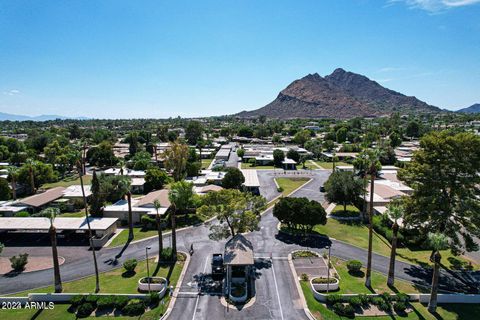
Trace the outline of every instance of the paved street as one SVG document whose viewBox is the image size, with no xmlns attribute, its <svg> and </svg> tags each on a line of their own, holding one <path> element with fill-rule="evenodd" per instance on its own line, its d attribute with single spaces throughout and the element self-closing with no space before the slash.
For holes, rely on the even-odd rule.
<svg viewBox="0 0 480 320">
<path fill-rule="evenodd" d="M 255 289 L 256 301 L 250 307 L 240 310 L 226 308 L 220 302 L 221 285 L 212 281 L 208 274 L 210 273 L 210 256 L 216 252 L 223 252 L 225 241 L 217 242 L 208 239 L 209 227 L 202 225 L 178 232 L 178 248 L 185 251 L 193 242 L 195 250 L 170 319 L 246 319 L 305 319 L 293 278 L 286 258 L 292 250 L 308 248 L 322 254 L 326 245 L 332 244 L 332 255 L 346 260 L 357 259 L 366 264 L 366 250 L 332 239 L 314 237 L 306 239 L 285 235 L 277 231 L 278 220 L 274 218 L 270 209 L 261 217 L 260 230 L 245 235 L 254 244 L 256 272 Z M 144 259 L 144 246 L 151 246 L 153 252 L 158 252 L 157 239 L 151 239 L 131 244 L 124 250 L 119 248 L 103 249 L 98 252 L 99 269 L 105 271 L 118 266 L 127 258 Z M 12 278 L 0 277 L 0 293 L 10 293 L 51 284 L 53 275 L 51 270 L 22 274 Z M 71 259 L 61 266 L 62 279 L 66 281 L 76 279 L 93 273 L 90 252 L 84 248 L 78 248 L 81 252 L 81 259 Z M 420 267 L 397 261 L 396 268 L 396 277 L 421 285 L 428 285 L 431 278 L 431 272 Z M 323 194 L 318 191 L 320 187 L 328 177 L 329 172 L 324 170 L 315 170 L 308 173 L 314 180 L 296 192 L 294 196 L 301 197 L 305 196 L 323 202 Z M 450 274 L 443 272 L 441 278 L 441 288 L 446 289 L 456 287 L 468 288 Z M 387 273 L 389 257 L 373 254 L 373 266 L 376 271 Z M 273 171 L 262 171 L 259 175 L 261 180 L 271 184 L 274 176 Z M 164 240 L 166 246 L 171 245 L 167 234 Z M 68 246 L 60 250 L 69 250 Z"/>
</svg>

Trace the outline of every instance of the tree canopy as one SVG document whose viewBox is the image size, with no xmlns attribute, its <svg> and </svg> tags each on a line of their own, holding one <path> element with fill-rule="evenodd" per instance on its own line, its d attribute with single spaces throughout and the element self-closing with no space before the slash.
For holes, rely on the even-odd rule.
<svg viewBox="0 0 480 320">
<path fill-rule="evenodd" d="M 285 198 L 281 198 L 279 202 L 276 203 L 273 210 L 273 214 L 280 222 L 285 224 L 291 228 L 303 230 L 305 232 L 311 232 L 314 226 L 318 224 L 326 224 L 327 220 L 326 216 L 326 212 L 322 205 L 316 201 L 305 198 L 294 198 L 287 197 Z"/>
</svg>

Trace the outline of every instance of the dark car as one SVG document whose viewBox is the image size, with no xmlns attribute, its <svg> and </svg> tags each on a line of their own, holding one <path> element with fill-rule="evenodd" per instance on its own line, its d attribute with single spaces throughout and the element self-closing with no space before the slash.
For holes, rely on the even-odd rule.
<svg viewBox="0 0 480 320">
<path fill-rule="evenodd" d="M 211 266 L 212 272 L 212 276 L 221 277 L 223 277 L 224 270 L 223 263 L 223 258 L 222 254 L 218 253 L 212 255 L 212 261 Z"/>
<path fill-rule="evenodd" d="M 320 188 L 320 192 L 325 192 L 325 187 L 322 185 Z"/>
</svg>

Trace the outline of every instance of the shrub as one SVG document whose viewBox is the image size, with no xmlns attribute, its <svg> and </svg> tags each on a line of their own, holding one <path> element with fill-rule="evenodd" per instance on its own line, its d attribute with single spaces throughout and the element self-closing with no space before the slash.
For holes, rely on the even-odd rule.
<svg viewBox="0 0 480 320">
<path fill-rule="evenodd" d="M 303 258 L 314 257 L 318 257 L 316 253 L 306 250 L 300 250 L 302 251 L 297 251 L 292 254 L 292 257 L 295 258 Z"/>
<path fill-rule="evenodd" d="M 147 304 L 155 306 L 159 304 L 160 298 L 158 292 L 152 292 L 147 298 L 146 303 L 147 301 L 149 302 L 145 304 Z"/>
<path fill-rule="evenodd" d="M 90 316 L 91 314 L 95 309 L 95 308 L 91 303 L 85 302 L 78 307 L 77 312 L 77 317 L 82 318 L 84 318 Z"/>
<path fill-rule="evenodd" d="M 97 301 L 97 308 L 101 310 L 111 308 L 113 308 L 115 303 L 114 302 L 114 296 L 100 296 Z"/>
<path fill-rule="evenodd" d="M 391 295 L 389 293 L 385 292 L 384 292 L 380 294 L 380 296 L 385 302 L 390 303 L 392 299 Z"/>
<path fill-rule="evenodd" d="M 99 299 L 99 297 L 95 295 L 89 295 L 85 297 L 85 303 L 89 303 L 93 305 L 95 307 L 96 307 L 98 299 Z"/>
<path fill-rule="evenodd" d="M 357 260 L 351 260 L 347 262 L 347 268 L 350 273 L 359 273 L 362 267 L 362 265 L 361 261 Z"/>
<path fill-rule="evenodd" d="M 19 256 L 14 256 L 9 259 L 11 263 L 11 268 L 16 271 L 22 271 L 24 270 L 26 265 L 28 262 L 28 256 L 30 256 L 26 253 L 22 254 L 19 254 Z"/>
<path fill-rule="evenodd" d="M 396 297 L 395 298 L 396 301 L 406 303 L 410 300 L 408 295 L 404 293 L 397 293 Z"/>
<path fill-rule="evenodd" d="M 31 215 L 28 212 L 24 211 L 19 211 L 21 212 L 17 212 L 15 215 L 15 217 L 28 217 Z"/>
<path fill-rule="evenodd" d="M 71 305 L 75 308 L 82 304 L 85 300 L 83 295 L 77 295 L 73 297 L 70 300 Z"/>
<path fill-rule="evenodd" d="M 344 305 L 343 303 L 337 302 L 332 307 L 333 311 L 337 314 L 341 316 L 351 317 L 354 316 L 354 308 L 350 305 Z"/>
<path fill-rule="evenodd" d="M 126 271 L 126 272 L 133 273 L 138 263 L 136 259 L 127 259 L 123 264 L 123 266 Z"/>
<path fill-rule="evenodd" d="M 128 304 L 129 300 L 127 296 L 115 296 L 114 299 L 114 307 L 117 309 L 121 310 Z"/>
<path fill-rule="evenodd" d="M 133 299 L 129 301 L 127 305 L 123 307 L 122 312 L 124 315 L 131 316 L 138 316 L 144 313 L 145 312 L 145 308 L 144 304 L 141 300 L 137 299 Z"/>
<path fill-rule="evenodd" d="M 384 299 L 380 297 L 374 297 L 371 299 L 371 303 L 375 305 L 375 306 L 379 306 L 380 304 L 385 303 Z"/>
<path fill-rule="evenodd" d="M 156 222 L 154 218 L 152 218 L 146 214 L 141 216 L 141 222 L 143 226 L 144 229 L 150 229 L 154 228 L 155 225 L 156 227 Z"/>
<path fill-rule="evenodd" d="M 358 297 L 360 299 L 362 306 L 366 307 L 367 306 L 369 305 L 371 301 L 371 297 L 365 294 L 359 294 Z"/>
<path fill-rule="evenodd" d="M 328 279 L 329 278 L 323 278 L 317 277 L 312 280 L 312 283 L 317 284 L 321 284 L 334 283 L 338 280 L 332 277 Z"/>
<path fill-rule="evenodd" d="M 396 302 L 393 306 L 394 311 L 399 314 L 405 313 L 407 307 L 405 303 L 403 302 Z"/>
<path fill-rule="evenodd" d="M 326 299 L 326 303 L 329 305 L 333 305 L 342 301 L 342 296 L 341 296 L 337 294 L 330 294 L 332 295 L 328 295 Z"/>
<path fill-rule="evenodd" d="M 284 190 L 284 188 L 282 187 L 278 187 L 277 190 L 279 192 L 283 192 Z"/>
<path fill-rule="evenodd" d="M 302 273 L 301 278 L 302 281 L 309 281 L 309 278 L 307 274 L 306 273 Z"/>
<path fill-rule="evenodd" d="M 378 309 L 382 311 L 388 312 L 391 311 L 391 304 L 388 303 L 382 299 L 382 302 L 377 305 Z"/>
<path fill-rule="evenodd" d="M 164 248 L 162 251 L 160 258 L 161 261 L 167 261 L 171 260 L 172 252 L 172 248 L 168 247 L 169 248 Z"/>
<path fill-rule="evenodd" d="M 363 303 L 359 296 L 350 298 L 349 303 L 353 308 L 358 308 L 362 306 L 363 304 Z"/>
</svg>

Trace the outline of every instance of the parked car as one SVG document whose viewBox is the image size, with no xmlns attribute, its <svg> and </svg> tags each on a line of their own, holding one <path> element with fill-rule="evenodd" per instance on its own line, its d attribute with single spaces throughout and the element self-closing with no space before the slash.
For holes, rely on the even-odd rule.
<svg viewBox="0 0 480 320">
<path fill-rule="evenodd" d="M 211 266 L 212 272 L 211 270 L 212 276 L 213 277 L 223 277 L 224 272 L 223 259 L 223 255 L 219 253 L 216 253 L 212 255 L 212 261 Z"/>
<path fill-rule="evenodd" d="M 325 192 L 325 187 L 322 185 L 320 188 L 320 192 L 323 192 L 321 193 Z"/>
</svg>

